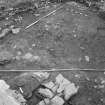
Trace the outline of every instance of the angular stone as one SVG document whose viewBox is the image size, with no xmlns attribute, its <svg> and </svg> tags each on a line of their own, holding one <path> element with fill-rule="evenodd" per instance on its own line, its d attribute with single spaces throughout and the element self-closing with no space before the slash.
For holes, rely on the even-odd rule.
<svg viewBox="0 0 105 105">
<path fill-rule="evenodd" d="M 47 83 L 42 84 L 44 85 L 44 86 L 50 89 L 52 89 L 53 88 L 55 84 L 51 81 Z"/>
<path fill-rule="evenodd" d="M 64 96 L 65 100 L 68 100 L 70 97 L 78 92 L 79 87 L 76 87 L 74 83 L 71 83 L 67 85 L 66 86 L 64 90 Z"/>
<path fill-rule="evenodd" d="M 46 105 L 44 101 L 41 101 L 37 104 L 40 105 Z"/>
<path fill-rule="evenodd" d="M 44 89 L 40 88 L 38 92 L 43 95 L 49 98 L 51 98 L 55 95 L 48 89 Z"/>
<path fill-rule="evenodd" d="M 59 96 L 55 96 L 51 101 L 52 104 L 50 105 L 63 105 L 64 104 L 64 100 L 60 97 Z"/>
<path fill-rule="evenodd" d="M 58 90 L 57 88 L 57 93 L 61 93 L 63 91 L 67 84 L 70 84 L 70 81 L 65 78 L 60 74 L 56 77 L 56 82 L 59 86 Z"/>
</svg>

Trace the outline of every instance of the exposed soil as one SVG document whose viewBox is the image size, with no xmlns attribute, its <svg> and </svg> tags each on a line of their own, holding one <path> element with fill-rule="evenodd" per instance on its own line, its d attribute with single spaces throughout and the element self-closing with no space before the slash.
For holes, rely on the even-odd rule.
<svg viewBox="0 0 105 105">
<path fill-rule="evenodd" d="M 105 30 L 105 21 L 99 17 L 99 13 L 96 11 L 91 11 L 91 9 L 84 5 L 77 3 L 73 2 L 61 3 L 51 3 L 49 2 L 45 3 L 45 2 L 41 3 L 36 1 L 32 2 L 26 1 L 20 4 L 18 0 L 17 2 L 13 3 L 13 6 L 11 2 L 10 5 L 6 6 L 4 10 L 3 6 L 1 9 L 0 25 L 1 29 L 0 40 L 0 69 L 18 69 L 16 70 L 25 69 L 46 69 L 59 68 L 61 69 L 66 68 L 64 69 L 71 68 L 95 68 L 100 69 L 98 68 L 104 69 L 105 67 L 105 34 L 104 36 Z M 29 28 L 25 29 L 27 26 L 33 22 L 38 20 L 39 19 L 41 20 L 37 22 L 37 23 Z M 55 12 L 46 17 L 41 19 L 40 19 L 40 18 L 46 15 L 55 10 L 57 10 Z M 5 31 L 8 31 L 4 33 L 6 34 L 1 34 Z M 12 29 L 10 28 L 13 27 Z"/>
<path fill-rule="evenodd" d="M 104 105 L 105 103 L 105 74 L 104 72 L 100 72 L 78 71 L 66 71 L 68 72 L 63 71 L 61 72 L 50 72 L 50 78 L 49 78 L 45 81 L 54 81 L 57 75 L 60 74 L 61 74 L 70 81 L 74 83 L 75 85 L 79 86 L 79 90 L 78 90 L 77 94 L 73 95 L 74 96 L 69 99 L 64 105 Z M 38 94 L 34 91 L 36 90 L 38 85 L 41 85 L 34 79 L 36 78 L 32 78 L 30 75 L 31 72 L 0 72 L 0 79 L 6 80 L 6 82 L 10 85 L 12 89 L 18 89 L 19 84 L 22 85 L 21 83 L 26 84 L 21 88 L 24 89 L 24 95 L 31 94 L 30 96 L 31 96 L 30 98 L 26 98 L 28 103 L 28 105 L 34 105 L 40 101 L 42 99 L 39 97 L 36 98 L 36 94 Z M 29 75 L 25 76 L 24 74 L 28 73 Z"/>
</svg>

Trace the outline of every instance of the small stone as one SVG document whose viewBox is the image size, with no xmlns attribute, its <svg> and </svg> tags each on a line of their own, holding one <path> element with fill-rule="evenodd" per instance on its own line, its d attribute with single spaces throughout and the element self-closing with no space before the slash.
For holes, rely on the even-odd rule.
<svg viewBox="0 0 105 105">
<path fill-rule="evenodd" d="M 4 36 L 11 30 L 7 28 L 1 31 L 3 32 L 0 34 L 0 38 L 4 37 Z"/>
<path fill-rule="evenodd" d="M 89 56 L 85 56 L 85 59 L 88 63 L 90 60 Z"/>
<path fill-rule="evenodd" d="M 22 55 L 22 52 L 18 51 L 17 54 L 18 56 Z"/>
<path fill-rule="evenodd" d="M 31 75 L 36 78 L 40 81 L 42 81 L 48 78 L 50 75 L 48 72 L 35 72 Z"/>
<path fill-rule="evenodd" d="M 28 60 L 32 58 L 34 56 L 30 53 L 26 53 L 23 57 L 23 59 L 24 59 Z"/>
<path fill-rule="evenodd" d="M 76 34 L 73 35 L 76 39 L 77 35 Z"/>
<path fill-rule="evenodd" d="M 32 62 L 33 61 L 40 61 L 40 57 L 38 56 L 33 56 Z"/>
<path fill-rule="evenodd" d="M 80 78 L 80 75 L 78 74 L 75 75 L 76 78 Z"/>
<path fill-rule="evenodd" d="M 32 44 L 32 47 L 35 47 L 36 45 L 37 44 Z"/>
<path fill-rule="evenodd" d="M 44 89 L 40 88 L 39 91 L 39 93 L 49 98 L 51 98 L 55 95 L 48 89 Z"/>
<path fill-rule="evenodd" d="M 12 29 L 13 34 L 16 34 L 20 32 L 20 28 L 16 28 Z"/>
<path fill-rule="evenodd" d="M 63 105 L 64 104 L 64 100 L 60 97 L 59 96 L 55 96 L 51 101 L 51 105 Z"/>
</svg>

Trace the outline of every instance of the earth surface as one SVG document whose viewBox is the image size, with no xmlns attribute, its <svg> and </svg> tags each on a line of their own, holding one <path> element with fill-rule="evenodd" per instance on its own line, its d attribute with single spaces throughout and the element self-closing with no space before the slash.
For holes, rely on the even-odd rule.
<svg viewBox="0 0 105 105">
<path fill-rule="evenodd" d="M 104 105 L 105 103 L 105 72 L 100 71 L 102 72 L 88 71 L 64 71 L 60 72 L 59 71 L 55 72 L 47 72 L 50 73 L 50 77 L 44 81 L 54 81 L 58 74 L 61 74 L 67 79 L 73 83 L 77 86 L 79 86 L 78 92 L 69 99 L 64 105 Z M 17 87 L 22 85 L 22 89 L 24 90 L 24 96 L 29 95 L 30 93 L 30 98 L 26 97 L 28 98 L 25 97 L 28 105 L 35 105 L 40 101 L 40 97 L 36 97 L 36 95 L 37 93 L 35 92 L 40 83 L 37 83 L 39 82 L 34 79 L 36 78 L 32 78 L 30 74 L 31 74 L 36 72 L 24 72 L 20 71 L 16 72 L 17 71 L 12 72 L 8 71 L 10 72 L 0 72 L 0 79 L 4 80 L 9 84 L 11 89 L 19 90 L 19 87 Z"/>
<path fill-rule="evenodd" d="M 52 2 L 54 3 L 49 2 L 33 0 L 34 1 L 22 0 L 24 1 L 19 0 L 13 1 L 15 0 L 9 0 L 8 2 L 5 0 L 0 0 L 1 4 L 0 15 L 1 13 L 0 20 L 0 69 L 12 70 L 35 69 L 71 69 L 75 68 L 86 69 L 104 69 L 105 67 L 105 28 L 104 13 L 97 11 L 97 9 L 92 9 L 80 3 L 72 2 L 60 3 Z M 34 25 L 29 26 L 30 24 L 36 22 Z"/>
</svg>

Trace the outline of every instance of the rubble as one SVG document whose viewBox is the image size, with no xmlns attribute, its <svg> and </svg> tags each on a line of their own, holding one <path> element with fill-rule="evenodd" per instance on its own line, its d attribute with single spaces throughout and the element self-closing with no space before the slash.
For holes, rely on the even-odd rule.
<svg viewBox="0 0 105 105">
<path fill-rule="evenodd" d="M 70 83 L 72 82 L 70 81 L 64 77 L 63 76 L 62 74 L 58 74 L 58 75 L 55 79 L 56 81 L 54 82 L 50 81 L 46 83 L 42 83 L 42 85 L 43 85 L 47 88 L 40 88 L 38 92 L 46 98 L 37 105 L 49 105 L 49 103 L 52 105 L 62 105 L 66 102 L 64 101 L 70 99 L 70 97 L 77 93 L 79 88 L 79 86 L 76 87 L 74 83 Z M 47 104 L 46 102 L 47 100 Z M 62 97 L 63 96 L 65 97 Z"/>
</svg>

